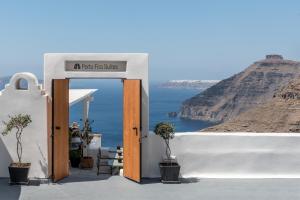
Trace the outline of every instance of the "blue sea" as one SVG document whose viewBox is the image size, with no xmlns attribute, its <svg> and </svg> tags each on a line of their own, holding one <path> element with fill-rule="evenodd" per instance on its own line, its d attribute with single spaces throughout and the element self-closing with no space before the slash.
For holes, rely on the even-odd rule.
<svg viewBox="0 0 300 200">
<path fill-rule="evenodd" d="M 122 84 L 121 80 L 79 80 L 73 79 L 70 84 L 70 88 L 91 89 L 98 89 L 98 91 L 93 94 L 94 100 L 90 103 L 89 119 L 93 121 L 92 126 L 93 132 L 97 132 L 102 134 L 102 146 L 107 146 L 114 147 L 118 145 L 122 145 L 123 112 L 122 104 L 123 98 Z M 173 111 L 178 112 L 183 101 L 201 92 L 201 91 L 194 89 L 164 88 L 160 88 L 158 84 L 150 84 L 149 89 L 149 98 L 150 102 L 149 106 L 150 112 L 149 120 L 150 130 L 153 130 L 155 125 L 159 122 L 164 121 L 170 122 L 174 124 L 177 132 L 194 131 L 210 126 L 211 124 L 205 121 L 187 120 L 180 119 L 179 117 L 173 118 L 168 117 L 168 113 Z M 83 110 L 83 105 L 81 101 L 80 103 L 73 105 L 70 109 L 70 123 L 75 121 L 80 123 L 82 129 L 82 124 L 81 122 Z"/>
</svg>

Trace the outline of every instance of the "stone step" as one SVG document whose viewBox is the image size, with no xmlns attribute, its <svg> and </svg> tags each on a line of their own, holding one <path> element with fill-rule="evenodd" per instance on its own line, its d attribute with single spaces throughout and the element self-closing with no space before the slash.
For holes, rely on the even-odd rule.
<svg viewBox="0 0 300 200">
<path fill-rule="evenodd" d="M 109 161 L 107 160 L 100 160 L 100 165 L 108 165 L 109 163 Z"/>
<path fill-rule="evenodd" d="M 104 173 L 107 174 L 111 174 L 111 167 L 109 166 L 100 166 L 99 168 L 99 172 L 100 174 Z"/>
</svg>

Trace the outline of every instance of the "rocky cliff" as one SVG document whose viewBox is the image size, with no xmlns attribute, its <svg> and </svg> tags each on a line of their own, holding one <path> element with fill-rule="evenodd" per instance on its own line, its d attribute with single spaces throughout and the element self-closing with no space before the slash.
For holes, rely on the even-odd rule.
<svg viewBox="0 0 300 200">
<path fill-rule="evenodd" d="M 233 119 L 219 125 L 207 128 L 201 131 L 211 132 L 209 131 L 218 132 L 300 132 L 300 80 L 294 80 L 284 87 L 279 91 L 275 93 L 272 99 L 264 104 L 257 107 L 249 110 L 239 115 Z"/>
<path fill-rule="evenodd" d="M 216 122 L 222 122 L 227 121 L 248 110 L 263 104 L 267 101 L 273 98 L 274 93 L 280 88 L 285 85 L 291 80 L 300 76 L 300 62 L 285 60 L 280 55 L 267 55 L 266 59 L 255 62 L 243 71 L 230 77 L 230 78 L 223 80 L 199 94 L 183 102 L 180 115 L 183 118 L 198 120 L 206 120 Z"/>
</svg>

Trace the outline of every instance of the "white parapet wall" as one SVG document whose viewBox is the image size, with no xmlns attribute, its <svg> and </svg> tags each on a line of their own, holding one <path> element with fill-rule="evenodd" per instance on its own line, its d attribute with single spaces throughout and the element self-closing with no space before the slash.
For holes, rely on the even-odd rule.
<svg viewBox="0 0 300 200">
<path fill-rule="evenodd" d="M 192 132 L 176 133 L 175 138 L 171 142 L 172 155 L 175 155 L 181 167 L 181 177 L 210 178 L 300 178 L 300 134 L 292 133 L 214 133 Z M 159 171 L 158 164 L 164 155 L 164 145 L 162 140 L 157 136 L 153 134 L 149 134 L 145 148 L 152 146 L 152 151 L 148 151 L 147 160 L 143 167 L 143 177 L 159 177 Z"/>
<path fill-rule="evenodd" d="M 0 92 L 0 134 L 4 130 L 4 126 L 2 122 L 9 120 L 9 115 L 12 116 L 19 114 L 28 114 L 31 116 L 32 122 L 29 126 L 25 128 L 22 136 L 23 152 L 23 162 L 31 162 L 31 167 L 29 173 L 30 178 L 48 178 L 48 147 L 47 143 L 49 126 L 47 124 L 48 119 L 47 116 L 47 110 L 50 104 L 47 95 L 45 95 L 41 85 L 38 82 L 37 78 L 32 73 L 17 73 L 11 78 L 10 83 L 5 86 L 5 89 Z M 0 177 L 8 177 L 8 166 L 12 161 L 17 161 L 16 146 L 16 140 L 14 132 L 6 136 L 0 135 Z M 23 78 L 28 84 L 28 88 L 21 88 L 20 82 Z"/>
<path fill-rule="evenodd" d="M 300 134 L 286 133 L 178 133 L 171 143 L 171 147 L 173 150 L 173 154 L 177 156 L 178 161 L 181 165 L 181 176 L 186 177 L 213 178 L 300 178 Z"/>
</svg>

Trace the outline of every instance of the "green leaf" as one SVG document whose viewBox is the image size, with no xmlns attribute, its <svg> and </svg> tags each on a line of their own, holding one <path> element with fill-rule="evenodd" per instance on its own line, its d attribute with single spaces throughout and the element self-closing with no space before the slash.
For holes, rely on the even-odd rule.
<svg viewBox="0 0 300 200">
<path fill-rule="evenodd" d="M 22 132 L 23 129 L 25 128 L 32 122 L 31 117 L 30 115 L 26 114 L 17 114 L 19 115 L 9 116 L 9 120 L 6 122 L 4 121 L 2 122 L 5 127 L 2 133 L 2 135 L 7 135 L 12 132 L 13 129 L 16 129 Z"/>
</svg>

